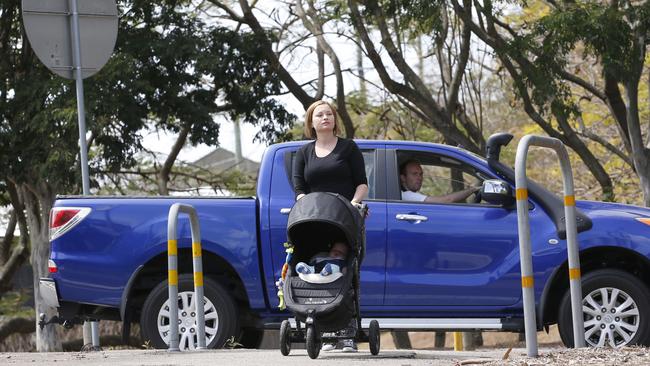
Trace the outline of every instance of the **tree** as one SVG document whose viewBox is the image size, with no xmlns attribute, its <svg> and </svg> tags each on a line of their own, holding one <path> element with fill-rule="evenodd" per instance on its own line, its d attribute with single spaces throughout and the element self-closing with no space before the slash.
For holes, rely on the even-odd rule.
<svg viewBox="0 0 650 366">
<path fill-rule="evenodd" d="M 226 18 L 235 22 L 237 29 L 243 25 L 247 26 L 261 41 L 260 46 L 261 52 L 287 89 L 302 105 L 305 110 L 315 101 L 322 99 L 325 95 L 325 87 L 326 79 L 325 70 L 326 64 L 324 55 L 330 60 L 335 78 L 336 93 L 335 98 L 337 107 L 346 137 L 353 138 L 355 133 L 355 126 L 347 109 L 345 85 L 343 74 L 346 70 L 342 66 L 337 54 L 330 44 L 326 28 L 327 24 L 338 19 L 339 15 L 337 11 L 329 11 L 326 7 L 330 4 L 321 4 L 317 6 L 313 1 L 296 0 L 286 2 L 287 8 L 287 14 L 282 14 L 273 10 L 271 14 L 265 13 L 261 3 L 256 1 L 250 4 L 248 0 L 238 0 L 240 12 L 236 11 L 227 1 L 209 0 L 209 2 L 222 11 Z M 304 57 L 315 54 L 317 75 L 311 80 L 306 82 L 301 82 L 282 61 L 283 54 L 293 52 L 306 47 L 309 54 Z M 268 19 L 278 24 L 277 26 L 262 25 L 256 13 L 265 14 Z M 313 38 L 317 41 L 315 45 L 307 42 Z M 295 23 L 302 24 L 304 28 L 297 27 Z M 292 60 L 297 56 L 292 55 L 288 58 Z"/>
<path fill-rule="evenodd" d="M 284 126 L 291 123 L 293 117 L 268 96 L 278 92 L 279 88 L 264 60 L 256 59 L 254 51 L 257 36 L 206 25 L 199 16 L 188 11 L 190 1 L 164 1 L 155 3 L 139 0 L 120 2 L 120 8 L 123 12 L 115 54 L 103 70 L 86 82 L 86 101 L 92 174 L 99 169 L 113 171 L 134 166 L 137 162 L 134 154 L 141 149 L 139 130 L 157 128 L 179 132 L 180 139 L 188 139 L 193 143 L 216 143 L 218 124 L 213 118 L 215 113 L 224 112 L 234 115 L 242 115 L 242 120 L 262 126 L 260 136 L 270 138 L 282 134 Z M 0 147 L 0 180 L 8 187 L 14 187 L 16 194 L 10 196 L 14 211 L 18 214 L 24 211 L 29 233 L 25 230 L 21 236 L 25 239 L 29 236 L 34 277 L 35 314 L 52 312 L 41 301 L 37 279 L 46 276 L 49 251 L 49 212 L 57 194 L 78 192 L 80 176 L 77 145 L 78 135 L 73 82 L 56 78 L 39 63 L 30 47 L 20 21 L 19 0 L 10 0 L 0 3 Z M 37 351 L 60 350 L 60 343 L 51 325 L 41 330 L 37 328 Z"/>
<path fill-rule="evenodd" d="M 461 98 L 470 96 L 472 89 L 462 89 L 468 67 L 471 42 L 471 34 L 468 27 L 458 27 L 448 16 L 446 8 L 435 2 L 367 1 L 347 0 L 350 20 L 361 40 L 365 51 L 376 70 L 384 87 L 398 97 L 400 101 L 426 124 L 441 133 L 446 143 L 460 145 L 473 152 L 480 153 L 484 150 L 485 143 L 480 121 L 465 108 L 468 103 L 463 103 Z M 403 38 L 405 34 L 414 38 L 423 36 L 430 37 L 435 46 L 435 53 L 440 73 L 441 83 L 435 87 L 414 70 L 407 59 L 407 52 Z M 382 57 L 372 36 L 372 29 L 376 29 L 379 34 L 380 42 L 387 54 L 388 59 Z M 395 68 L 390 68 L 389 60 Z"/>
<path fill-rule="evenodd" d="M 468 3 L 451 0 L 454 11 L 470 28 L 472 32 L 493 49 L 512 79 L 520 99 L 528 115 L 550 136 L 559 138 L 579 155 L 601 186 L 604 200 L 614 199 L 612 180 L 602 164 L 589 148 L 587 142 L 594 142 L 631 165 L 640 179 L 646 207 L 650 204 L 650 150 L 644 145 L 639 106 L 639 87 L 645 60 L 648 27 L 650 23 L 650 4 L 624 1 L 607 3 L 593 2 L 549 2 L 548 14 L 515 27 L 506 21 L 502 3 L 490 1 Z M 583 97 L 603 102 L 609 110 L 620 136 L 618 143 L 605 140 L 583 128 L 579 131 L 581 117 L 584 112 L 576 101 Z M 570 62 L 578 50 L 582 51 L 582 61 L 597 65 L 602 72 L 598 80 L 584 79 L 575 63 Z M 581 92 L 573 92 L 575 87 Z"/>
<path fill-rule="evenodd" d="M 9 206 L 13 200 L 17 205 L 9 213 L 9 219 L 4 236 L 0 244 L 0 295 L 11 289 L 12 279 L 16 271 L 29 257 L 29 246 L 26 220 L 16 189 L 15 185 L 0 182 L 0 192 L 5 191 L 7 196 L 0 195 L 0 206 L 5 207 Z M 17 225 L 21 234 L 18 240 L 13 236 Z"/>
<path fill-rule="evenodd" d="M 214 146 L 218 145 L 219 125 L 216 114 L 226 115 L 260 127 L 259 140 L 271 141 L 285 138 L 286 128 L 296 118 L 285 110 L 283 106 L 270 96 L 280 94 L 280 84 L 266 59 L 260 57 L 258 50 L 264 36 L 228 29 L 216 23 L 208 24 L 197 10 L 192 7 L 190 1 L 167 1 L 155 3 L 138 0 L 124 3 L 125 12 L 121 19 L 121 27 L 116 48 L 116 54 L 104 73 L 108 77 L 91 80 L 96 90 L 110 90 L 111 86 L 117 85 L 134 95 L 141 94 L 142 121 L 150 120 L 156 129 L 177 134 L 177 138 L 162 164 L 155 166 L 159 194 L 167 195 L 170 174 L 180 151 L 187 142 L 193 145 L 203 143 Z M 97 108 L 107 109 L 132 104 L 130 94 L 113 96 L 113 100 L 105 100 L 105 95 L 90 96 L 92 100 L 102 100 L 101 104 L 96 103 Z M 100 167 L 104 171 L 111 171 L 111 163 L 105 156 L 100 160 L 108 165 Z M 110 147 L 120 136 L 104 136 Z M 99 110 L 103 115 L 109 111 Z"/>
</svg>

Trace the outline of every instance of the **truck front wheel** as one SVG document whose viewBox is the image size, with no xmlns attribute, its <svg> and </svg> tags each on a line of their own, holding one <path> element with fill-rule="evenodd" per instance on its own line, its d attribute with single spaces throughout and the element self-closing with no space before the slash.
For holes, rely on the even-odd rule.
<svg viewBox="0 0 650 366">
<path fill-rule="evenodd" d="M 206 344 L 207 348 L 222 348 L 227 340 L 233 338 L 239 333 L 239 329 L 237 309 L 229 293 L 219 284 L 208 278 L 204 278 L 204 308 Z M 145 344 L 149 343 L 153 347 L 160 349 L 168 348 L 170 324 L 168 290 L 168 284 L 166 280 L 158 285 L 151 291 L 144 304 L 140 321 L 142 334 Z M 180 350 L 189 349 L 194 349 L 198 344 L 194 294 L 193 281 L 191 275 L 180 275 L 178 283 L 178 292 L 179 346 Z"/>
<path fill-rule="evenodd" d="M 650 320 L 648 316 L 650 312 L 650 292 L 641 280 L 626 272 L 615 269 L 602 269 L 586 274 L 582 280 L 582 288 L 583 296 L 582 303 L 586 345 L 593 347 L 609 346 L 615 348 L 634 345 L 648 345 L 650 338 Z M 574 347 L 571 311 L 570 294 L 568 289 L 560 305 L 558 324 L 560 336 L 564 344 L 569 347 Z"/>
</svg>

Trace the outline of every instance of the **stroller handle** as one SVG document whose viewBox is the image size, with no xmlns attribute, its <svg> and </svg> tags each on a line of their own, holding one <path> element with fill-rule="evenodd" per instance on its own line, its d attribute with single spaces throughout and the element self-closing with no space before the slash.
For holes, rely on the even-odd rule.
<svg viewBox="0 0 650 366">
<path fill-rule="evenodd" d="M 358 210 L 361 217 L 365 219 L 368 215 L 368 207 L 366 203 L 352 203 L 353 206 Z"/>
</svg>

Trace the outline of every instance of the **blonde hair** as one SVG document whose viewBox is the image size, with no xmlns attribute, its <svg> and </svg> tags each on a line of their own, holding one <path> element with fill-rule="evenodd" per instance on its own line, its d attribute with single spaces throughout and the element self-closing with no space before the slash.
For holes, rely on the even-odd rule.
<svg viewBox="0 0 650 366">
<path fill-rule="evenodd" d="M 332 111 L 334 118 L 334 127 L 333 131 L 334 135 L 338 135 L 340 131 L 338 123 L 338 116 L 336 108 L 330 103 L 326 101 L 320 100 L 311 104 L 306 111 L 304 127 L 304 133 L 307 138 L 316 139 L 316 132 L 313 126 L 313 115 L 315 108 L 321 105 L 326 105 L 330 107 Z"/>
</svg>

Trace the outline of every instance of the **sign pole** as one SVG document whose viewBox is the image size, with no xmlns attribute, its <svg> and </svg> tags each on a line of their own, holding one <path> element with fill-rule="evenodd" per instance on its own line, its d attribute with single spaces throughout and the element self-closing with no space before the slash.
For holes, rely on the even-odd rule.
<svg viewBox="0 0 650 366">
<path fill-rule="evenodd" d="M 79 23 L 79 16 L 77 0 L 70 0 L 71 18 L 71 28 L 73 48 L 73 60 L 74 76 L 76 83 L 76 89 L 79 135 L 80 159 L 82 179 L 83 195 L 90 195 L 86 135 L 85 113 L 84 94 L 81 57 Z M 92 343 L 93 349 L 99 346 L 99 342 L 98 325 L 96 321 L 85 321 L 83 326 L 84 328 L 84 345 Z"/>
<path fill-rule="evenodd" d="M 79 16 L 77 4 L 77 0 L 70 0 L 71 14 L 73 49 L 73 54 L 74 72 L 76 83 L 76 89 L 79 131 L 80 153 L 80 159 L 82 178 L 83 195 L 90 195 L 89 186 L 89 177 L 87 152 L 86 133 L 85 114 L 84 95 L 80 43 L 79 20 Z"/>
</svg>

